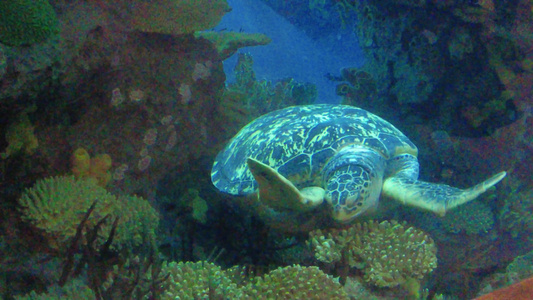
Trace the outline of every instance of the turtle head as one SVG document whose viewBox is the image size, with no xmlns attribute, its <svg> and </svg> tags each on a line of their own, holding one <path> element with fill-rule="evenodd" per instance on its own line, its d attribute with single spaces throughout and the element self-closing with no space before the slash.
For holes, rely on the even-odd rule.
<svg viewBox="0 0 533 300">
<path fill-rule="evenodd" d="M 333 209 L 333 218 L 340 222 L 348 222 L 361 215 L 375 210 L 377 206 L 382 186 L 385 163 L 385 159 L 377 152 L 369 148 L 362 146 L 350 146 L 342 149 L 327 163 L 324 169 L 324 179 L 326 194 L 325 199 L 330 204 Z"/>
</svg>

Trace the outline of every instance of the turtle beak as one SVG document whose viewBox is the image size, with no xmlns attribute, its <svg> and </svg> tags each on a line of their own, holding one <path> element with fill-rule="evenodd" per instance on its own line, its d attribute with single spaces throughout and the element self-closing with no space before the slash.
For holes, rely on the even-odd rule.
<svg viewBox="0 0 533 300">
<path fill-rule="evenodd" d="M 342 195 L 345 193 L 340 193 L 342 194 L 333 195 L 338 197 L 337 202 L 336 200 L 336 205 L 333 205 L 333 218 L 337 221 L 342 223 L 346 223 L 351 221 L 358 216 L 363 212 L 358 205 L 355 205 L 363 199 L 360 199 L 361 194 L 359 193 L 350 196 L 346 195 Z"/>
</svg>

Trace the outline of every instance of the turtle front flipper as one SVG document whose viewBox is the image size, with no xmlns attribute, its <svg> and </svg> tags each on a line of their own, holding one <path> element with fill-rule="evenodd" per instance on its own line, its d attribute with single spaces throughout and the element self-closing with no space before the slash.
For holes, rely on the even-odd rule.
<svg viewBox="0 0 533 300">
<path fill-rule="evenodd" d="M 385 180 L 382 191 L 383 195 L 388 196 L 399 201 L 404 204 L 410 205 L 432 211 L 441 216 L 444 216 L 446 212 L 453 208 L 473 200 L 503 179 L 506 175 L 506 172 L 501 172 L 488 179 L 472 187 L 465 189 L 461 189 L 442 184 L 437 184 L 420 181 L 409 178 L 398 176 L 389 178 Z"/>
<path fill-rule="evenodd" d="M 306 211 L 310 210 L 321 204 L 324 199 L 325 193 L 324 189 L 317 187 L 309 187 L 299 190 L 287 179 L 271 167 L 252 158 L 247 158 L 247 164 L 251 172 L 259 186 L 259 200 L 264 204 L 274 209 L 281 210 Z"/>
</svg>

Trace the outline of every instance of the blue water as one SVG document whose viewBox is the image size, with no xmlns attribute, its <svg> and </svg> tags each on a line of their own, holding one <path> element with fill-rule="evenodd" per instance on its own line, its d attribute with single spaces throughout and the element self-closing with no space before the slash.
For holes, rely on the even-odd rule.
<svg viewBox="0 0 533 300">
<path fill-rule="evenodd" d="M 350 28 L 339 30 L 333 33 L 328 28 L 326 36 L 319 40 L 314 40 L 262 2 L 258 0 L 228 0 L 228 4 L 232 7 L 232 11 L 224 16 L 221 22 L 214 30 L 241 31 L 251 33 L 264 33 L 273 40 L 269 45 L 243 48 L 238 51 L 251 53 L 254 59 L 254 69 L 258 80 L 264 79 L 273 81 L 284 78 L 291 77 L 301 82 L 310 82 L 317 86 L 318 96 L 317 103 L 337 103 L 341 100 L 335 93 L 336 83 L 329 80 L 324 75 L 329 74 L 338 75 L 341 68 L 346 67 L 360 67 L 363 63 L 363 56 L 353 32 Z M 228 83 L 234 82 L 233 70 L 237 60 L 237 54 L 224 61 L 224 63 Z"/>
</svg>

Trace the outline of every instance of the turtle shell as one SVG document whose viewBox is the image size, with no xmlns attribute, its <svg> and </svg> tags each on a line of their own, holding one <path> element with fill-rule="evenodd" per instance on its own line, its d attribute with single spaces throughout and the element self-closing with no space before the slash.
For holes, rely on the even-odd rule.
<svg viewBox="0 0 533 300">
<path fill-rule="evenodd" d="M 298 188 L 309 186 L 322 186 L 322 168 L 341 148 L 353 145 L 364 145 L 377 151 L 388 159 L 399 154 L 408 153 L 417 156 L 417 148 L 407 137 L 390 123 L 377 116 L 362 109 L 350 106 L 342 105 L 320 104 L 316 105 L 294 106 L 271 112 L 256 119 L 242 128 L 216 157 L 211 174 L 213 184 L 221 191 L 235 195 L 244 195 L 252 193 L 257 189 L 257 184 L 246 164 L 247 158 L 253 158 L 272 167 L 289 180 Z"/>
</svg>

